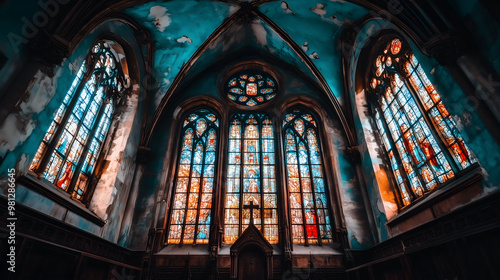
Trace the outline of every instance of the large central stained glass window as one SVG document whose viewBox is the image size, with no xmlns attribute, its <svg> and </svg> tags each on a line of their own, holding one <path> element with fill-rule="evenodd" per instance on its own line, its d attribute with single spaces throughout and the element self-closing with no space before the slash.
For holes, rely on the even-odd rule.
<svg viewBox="0 0 500 280">
<path fill-rule="evenodd" d="M 206 109 L 201 109 L 188 115 L 183 124 L 183 129 L 180 156 L 178 163 L 174 198 L 172 204 L 172 209 L 168 239 L 168 244 L 207 244 L 209 239 L 209 235 L 211 216 L 212 200 L 212 192 L 214 185 L 214 180 L 217 140 L 217 135 L 219 122 L 215 115 Z"/>
<path fill-rule="evenodd" d="M 254 222 L 256 227 L 260 229 L 266 239 L 272 244 L 278 243 L 278 224 L 275 167 L 275 146 L 273 126 L 271 118 L 264 114 L 256 113 L 252 114 L 236 114 L 230 122 L 227 180 L 224 219 L 225 228 L 224 235 L 225 244 L 232 244 L 248 226 L 250 222 L 250 210 L 243 207 L 246 205 L 256 205 L 260 208 L 254 212 Z"/>
</svg>

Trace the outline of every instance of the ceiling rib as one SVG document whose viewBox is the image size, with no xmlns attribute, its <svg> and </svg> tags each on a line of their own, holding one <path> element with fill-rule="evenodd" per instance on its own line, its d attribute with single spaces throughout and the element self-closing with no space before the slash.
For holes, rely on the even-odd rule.
<svg viewBox="0 0 500 280">
<path fill-rule="evenodd" d="M 318 69 L 298 44 L 280 27 L 269 18 L 258 10 L 255 9 L 251 11 L 258 17 L 271 27 L 292 49 L 301 59 L 315 76 L 321 87 L 327 95 L 333 106 L 340 120 L 348 141 L 348 145 L 351 146 L 355 145 L 355 139 L 349 125 L 341 106 L 339 102 L 333 93 L 323 76 Z"/>
<path fill-rule="evenodd" d="M 205 51 L 211 43 L 215 41 L 225 29 L 232 25 L 235 21 L 244 15 L 244 14 L 241 8 L 234 13 L 226 19 L 223 22 L 202 44 L 191 57 L 182 67 L 164 96 L 155 112 L 151 121 L 148 127 L 145 132 L 141 138 L 141 145 L 148 146 L 152 136 L 154 130 L 161 115 L 172 95 L 179 85 L 181 81 L 194 64 Z"/>
<path fill-rule="evenodd" d="M 182 80 L 186 74 L 205 51 L 211 43 L 215 41 L 225 29 L 232 25 L 235 21 L 248 15 L 249 12 L 264 22 L 279 35 L 284 42 L 286 42 L 313 74 L 317 80 L 320 86 L 326 94 L 333 106 L 335 111 L 339 118 L 346 135 L 349 146 L 355 145 L 355 139 L 341 106 L 323 76 L 318 69 L 301 48 L 286 32 L 269 18 L 255 8 L 248 7 L 241 8 L 230 16 L 212 33 L 196 51 L 190 59 L 182 67 L 164 96 L 155 112 L 153 117 L 144 135 L 141 139 L 141 145 L 148 146 L 151 140 L 152 135 L 165 107 Z"/>
</svg>

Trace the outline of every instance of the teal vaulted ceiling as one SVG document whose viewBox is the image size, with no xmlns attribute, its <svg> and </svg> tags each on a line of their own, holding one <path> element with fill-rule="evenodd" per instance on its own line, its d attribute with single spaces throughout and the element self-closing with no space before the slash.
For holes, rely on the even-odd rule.
<svg viewBox="0 0 500 280">
<path fill-rule="evenodd" d="M 331 89 L 336 98 L 341 98 L 343 78 L 342 80 L 341 54 L 340 48 L 337 44 L 343 25 L 347 25 L 357 20 L 368 13 L 367 10 L 354 4 L 343 1 L 316 1 L 301 0 L 287 2 L 288 11 L 282 1 L 270 2 L 259 7 L 259 10 L 274 22 L 288 34 L 295 43 L 299 45 L 319 70 Z"/>
<path fill-rule="evenodd" d="M 158 106 L 160 102 L 184 64 L 188 62 L 195 52 L 222 23 L 228 17 L 239 7 L 223 3 L 212 1 L 173 1 L 167 2 L 157 1 L 153 1 L 148 3 L 132 7 L 124 11 L 124 12 L 149 29 L 151 32 L 154 43 L 154 56 L 153 69 L 160 86 L 157 92 L 153 93 L 155 105 Z"/>
<path fill-rule="evenodd" d="M 154 1 L 128 8 L 124 12 L 151 31 L 154 48 L 154 56 L 153 70 L 158 82 L 158 89 L 151 93 L 152 97 L 151 105 L 157 110 L 151 122 L 153 126 L 176 88 L 182 83 L 186 82 L 222 59 L 249 53 L 265 54 L 278 60 L 293 66 L 318 84 L 327 93 L 337 109 L 341 111 L 343 92 L 343 80 L 339 40 L 342 28 L 368 14 L 368 10 L 355 4 L 343 1 L 311 0 L 270 1 L 255 1 L 251 3 L 244 1 L 177 1 L 166 2 Z"/>
<path fill-rule="evenodd" d="M 260 55 L 268 62 L 284 63 L 317 85 L 320 93 L 325 94 L 337 112 L 348 135 L 350 128 L 343 115 L 343 111 L 348 109 L 345 99 L 344 79 L 342 63 L 341 32 L 364 18 L 379 18 L 386 19 L 400 27 L 418 44 L 424 47 L 423 52 L 429 54 L 427 47 L 431 47 L 435 34 L 449 30 L 444 22 L 439 21 L 435 24 L 422 19 L 426 12 L 434 12 L 428 6 L 424 13 L 414 1 L 372 0 L 245 0 L 173 0 L 169 1 L 129 0 L 88 1 L 82 0 L 58 1 L 57 10 L 50 11 L 37 0 L 0 2 L 0 16 L 13 19 L 9 25 L 0 26 L 0 35 L 14 34 L 18 40 L 0 44 L 0 50 L 10 62 L 16 57 L 28 60 L 28 53 L 36 59 L 45 59 L 53 64 L 60 64 L 62 59 L 75 55 L 76 48 L 101 24 L 112 21 L 117 26 L 124 22 L 132 28 L 142 44 L 148 44 L 147 48 L 142 50 L 147 62 L 147 72 L 153 75 L 154 87 L 144 80 L 140 83 L 147 90 L 148 102 L 145 124 L 146 134 L 150 135 L 154 129 L 157 121 L 172 97 L 182 93 L 182 88 L 199 75 L 222 61 L 231 62 L 231 58 L 247 58 L 254 59 Z M 11 83 L 15 75 L 8 76 L 21 68 L 19 63 L 7 63 L 0 75 L 0 85 Z M 34 32 L 26 34 L 26 26 L 35 23 L 42 25 Z M 54 60 L 47 50 L 51 50 L 53 46 L 57 46 Z M 151 40 L 143 41 L 144 30 L 151 35 Z M 40 13 L 46 14 L 47 21 L 40 24 Z M 142 144 L 147 145 L 148 139 L 141 139 Z"/>
</svg>

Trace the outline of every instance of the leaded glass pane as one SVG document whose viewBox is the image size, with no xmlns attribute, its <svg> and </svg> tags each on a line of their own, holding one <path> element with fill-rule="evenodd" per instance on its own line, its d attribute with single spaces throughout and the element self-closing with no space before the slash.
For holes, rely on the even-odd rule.
<svg viewBox="0 0 500 280">
<path fill-rule="evenodd" d="M 65 190 L 73 190 L 72 197 L 81 200 L 87 188 L 89 177 L 93 171 L 103 142 L 108 132 L 111 121 L 113 108 L 112 103 L 107 101 L 116 96 L 122 89 L 123 80 L 122 73 L 108 43 L 100 42 L 94 46 L 89 56 L 90 67 L 83 63 L 58 109 L 55 113 L 54 118 L 44 138 L 37 151 L 30 167 L 30 171 L 41 172 L 44 178 L 55 185 Z M 87 80 L 83 81 L 84 73 L 92 70 Z M 47 166 L 39 166 L 44 158 L 47 162 Z M 48 150 L 51 142 L 55 145 Z M 106 75 L 101 71 L 105 69 Z M 105 87 L 108 92 L 104 92 Z"/>
<path fill-rule="evenodd" d="M 375 121 L 390 162 L 401 196 L 404 205 L 409 205 L 413 199 L 422 196 L 424 192 L 432 189 L 454 177 L 455 172 L 445 153 L 449 153 L 460 170 L 469 166 L 476 160 L 471 154 L 443 103 L 440 96 L 431 83 L 412 52 L 400 39 L 395 38 L 384 48 L 374 61 L 371 83 L 372 94 L 377 94 L 380 107 L 376 110 Z M 427 115 L 436 129 L 437 137 L 424 117 L 423 112 Z"/>
<path fill-rule="evenodd" d="M 214 183 L 214 175 L 215 171 L 218 121 L 214 114 L 204 109 L 200 109 L 186 117 L 183 124 L 183 131 L 181 139 L 174 196 L 173 195 L 172 210 L 168 238 L 168 244 L 207 244 L 209 237 L 212 204 L 213 198 L 212 194 Z"/>
<path fill-rule="evenodd" d="M 229 141 L 228 162 L 224 218 L 225 229 L 224 234 L 224 242 L 231 245 L 248 226 L 250 222 L 250 210 L 243 207 L 252 203 L 259 208 L 253 212 L 254 223 L 257 228 L 261 230 L 266 239 L 272 244 L 278 243 L 278 226 L 277 205 L 275 173 L 274 134 L 272 122 L 270 118 L 262 114 L 238 114 L 231 119 L 229 130 Z M 244 79 L 240 77 L 230 81 L 230 83 L 239 84 L 243 83 L 248 87 L 254 86 L 245 80 L 246 78 L 250 82 L 258 81 L 264 77 L 246 75 Z"/>
<path fill-rule="evenodd" d="M 316 124 L 312 115 L 296 110 L 286 115 L 283 128 L 285 132 L 284 139 L 285 143 L 287 179 L 292 228 L 292 243 L 303 244 L 333 243 L 331 227 L 323 177 L 323 170 L 319 143 L 317 135 Z"/>
<path fill-rule="evenodd" d="M 243 72 L 245 73 L 240 72 L 230 77 L 226 84 L 226 94 L 229 99 L 241 105 L 250 106 L 254 106 L 263 104 L 274 98 L 276 96 L 277 88 L 276 81 L 268 75 L 257 71 Z"/>
</svg>

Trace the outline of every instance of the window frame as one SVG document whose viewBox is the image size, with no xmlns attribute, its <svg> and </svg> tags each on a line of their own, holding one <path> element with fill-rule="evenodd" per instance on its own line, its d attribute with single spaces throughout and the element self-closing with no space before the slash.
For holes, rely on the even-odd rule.
<svg viewBox="0 0 500 280">
<path fill-rule="evenodd" d="M 177 175 L 182 143 L 184 135 L 182 125 L 185 118 L 190 114 L 200 109 L 206 109 L 216 115 L 219 121 L 218 144 L 216 155 L 216 166 L 212 196 L 212 208 L 209 240 L 208 245 L 212 244 L 215 240 L 227 246 L 233 244 L 224 242 L 226 198 L 229 175 L 224 171 L 229 165 L 229 151 L 230 129 L 231 123 L 235 116 L 241 114 L 245 116 L 246 121 L 250 115 L 262 114 L 263 118 L 259 123 L 259 128 L 263 125 L 262 121 L 267 118 L 272 122 L 274 146 L 275 191 L 277 207 L 277 223 L 278 229 L 276 246 L 279 246 L 289 242 L 290 244 L 316 246 L 329 245 L 341 242 L 336 234 L 335 209 L 333 209 L 332 194 L 329 186 L 333 183 L 325 170 L 329 165 L 325 157 L 325 148 L 321 142 L 325 141 L 321 124 L 315 111 L 303 108 L 303 105 L 287 105 L 281 114 L 273 111 L 271 105 L 266 104 L 265 108 L 254 108 L 243 110 L 235 106 L 228 109 L 223 109 L 224 113 L 221 115 L 216 109 L 203 105 L 197 105 L 185 110 L 176 121 L 177 124 L 173 130 L 176 140 L 170 143 L 175 147 L 175 159 L 169 162 L 175 166 L 170 174 L 175 177 L 170 189 L 169 205 L 165 225 L 166 229 L 163 242 L 164 246 L 176 246 L 189 245 L 193 246 L 197 243 L 169 243 L 169 235 L 173 205 L 175 199 Z M 316 214 L 318 233 L 317 243 L 302 244 L 298 243 L 293 243 L 292 228 L 290 221 L 289 193 L 285 168 L 286 164 L 284 146 L 284 132 L 282 124 L 286 112 L 291 112 L 297 109 L 312 115 L 317 124 L 315 131 L 321 158 L 324 186 L 324 193 L 326 200 L 326 205 L 324 209 L 328 210 L 329 222 L 325 220 L 325 224 L 330 226 L 332 243 L 322 242 L 319 227 L 319 221 Z M 241 215 L 238 224 L 238 237 L 243 233 Z M 290 236 L 286 236 L 282 228 L 288 224 Z M 262 218 L 265 208 L 260 206 L 259 211 Z M 240 214 L 244 211 L 241 204 L 238 210 Z M 260 195 L 265 194 L 261 183 Z M 218 219 L 219 229 L 213 228 Z M 259 130 L 259 142 L 262 142 L 262 135 Z M 260 159 L 259 165 L 263 166 L 264 162 Z M 244 129 L 241 133 L 243 141 Z M 260 181 L 265 179 L 262 174 Z M 262 224 L 260 231 L 264 231 Z M 241 195 L 243 186 L 240 186 Z M 241 140 L 240 147 L 244 145 Z M 239 164 L 243 167 L 243 161 Z M 240 185 L 243 179 L 240 178 Z M 243 158 L 243 148 L 241 154 Z M 244 198 L 240 197 L 240 202 Z M 261 200 L 265 199 L 262 195 Z"/>
<path fill-rule="evenodd" d="M 277 208 L 266 208 L 271 210 L 276 209 L 277 217 L 277 224 L 268 224 L 278 226 L 277 240 L 276 244 L 280 244 L 281 238 L 279 232 L 280 221 L 278 211 L 280 204 L 280 195 L 278 189 L 278 167 L 277 152 L 278 144 L 276 138 L 278 134 L 276 128 L 277 123 L 273 117 L 268 111 L 256 110 L 240 110 L 230 115 L 227 122 L 227 130 L 228 132 L 226 142 L 229 148 L 231 138 L 230 131 L 232 123 L 235 119 L 239 119 L 241 128 L 240 135 L 240 163 L 238 164 L 240 173 L 239 180 L 239 191 L 234 193 L 240 194 L 239 201 L 238 235 L 236 239 L 243 233 L 244 229 L 243 219 L 244 205 L 243 195 L 244 181 L 244 176 L 243 172 L 245 164 L 243 163 L 244 153 L 245 128 L 248 124 L 244 123 L 249 119 L 250 115 L 256 116 L 260 114 L 263 116 L 259 118 L 257 125 L 259 129 L 259 167 L 261 176 L 259 178 L 260 186 L 260 190 L 259 194 L 261 203 L 259 209 L 261 224 L 260 232 L 265 236 L 264 230 L 265 222 L 264 224 L 265 215 L 264 198 L 265 194 L 263 181 L 268 178 L 264 177 L 264 166 L 263 157 L 264 151 L 262 144 L 265 138 L 262 135 L 263 120 L 270 119 L 273 130 L 273 143 L 274 164 L 267 164 L 275 167 L 274 182 L 275 192 L 269 194 L 274 194 L 276 197 Z M 226 225 L 233 225 L 225 223 L 225 215 L 226 211 L 235 208 L 226 208 L 226 199 L 228 192 L 228 180 L 238 178 L 234 177 L 228 177 L 228 171 L 223 176 L 224 192 L 221 219 L 225 234 Z M 228 149 L 224 154 L 224 161 L 229 169 L 229 164 L 230 152 Z M 222 240 L 225 244 L 234 244 L 225 242 L 226 235 Z"/>
<path fill-rule="evenodd" d="M 303 201 L 303 188 L 301 180 L 299 183 L 299 187 L 302 200 L 300 204 L 302 212 L 302 223 L 304 243 L 295 243 L 293 235 L 292 210 L 290 200 L 289 179 L 288 170 L 285 170 L 283 182 L 288 206 L 287 210 L 289 218 L 291 244 L 310 246 L 308 245 L 315 245 L 332 244 L 336 242 L 333 230 L 335 227 L 333 214 L 334 214 L 329 185 L 331 184 L 328 179 L 325 165 L 326 165 L 324 148 L 322 143 L 324 138 L 321 134 L 320 123 L 316 114 L 306 108 L 302 108 L 302 106 L 290 106 L 283 112 L 281 120 L 284 124 L 287 114 L 291 114 L 302 115 L 306 114 L 310 115 L 316 124 L 313 128 L 316 135 L 317 146 L 319 150 L 321 171 L 323 176 L 322 178 L 324 187 L 323 193 L 327 204 L 322 209 L 328 212 L 329 222 L 325 219 L 324 227 L 330 226 L 331 242 L 327 243 L 323 242 L 321 235 L 320 225 L 320 220 L 318 217 L 318 209 L 316 201 L 316 194 L 314 180 L 314 176 L 310 176 L 311 184 L 311 192 L 314 202 L 314 216 L 316 220 L 317 239 L 317 243 L 310 243 L 309 239 L 306 235 L 305 207 Z M 287 126 L 293 126 L 289 121 L 281 126 L 282 137 L 281 142 L 283 145 L 282 149 L 283 154 L 282 156 L 285 166 L 287 166 L 286 144 Z M 295 141 L 295 149 L 296 147 L 298 173 L 300 174 L 300 165 L 299 153 L 297 148 L 299 144 Z M 310 158 L 310 152 L 308 156 L 307 164 L 309 168 L 309 174 L 312 175 L 312 164 Z M 307 124 L 304 128 L 304 136 L 301 138 L 306 138 L 307 129 Z M 308 144 L 306 148 L 308 152 L 310 148 Z M 302 180 L 302 175 L 297 178 Z M 291 133 L 297 133 L 295 129 Z"/>
<path fill-rule="evenodd" d="M 121 59 L 117 58 L 111 45 L 117 43 L 111 40 L 99 39 L 92 44 L 73 81 L 64 98 L 68 97 L 68 92 L 73 91 L 70 98 L 50 139 L 46 142 L 42 139 L 36 153 L 44 145 L 46 146 L 40 154 L 39 160 L 34 168 L 29 168 L 27 180 L 33 186 L 33 179 L 41 180 L 42 186 L 54 188 L 57 192 L 66 194 L 70 199 L 88 207 L 101 173 L 105 155 L 109 149 L 109 140 L 114 134 L 113 124 L 115 120 L 114 113 L 121 104 L 122 96 L 128 92 L 128 87 L 121 63 Z M 69 120 L 87 84 L 94 77 L 99 80 L 93 91 L 87 93 L 94 95 L 101 90 L 103 96 L 96 113 L 94 121 L 82 145 L 80 157 L 76 162 L 69 185 L 64 189 L 55 184 L 64 168 L 61 166 L 53 183 L 42 177 L 49 165 L 50 159 L 54 153 L 61 153 L 55 149 L 65 130 Z M 98 151 L 95 155 L 95 160 L 92 172 L 85 174 L 82 170 L 94 140 L 101 141 Z M 111 110 L 107 130 L 102 140 L 97 139 L 98 135 L 96 135 L 101 123 L 106 116 L 105 112 L 108 105 L 111 106 Z M 88 177 L 85 183 L 85 190 L 79 199 L 75 195 L 80 174 Z M 110 54 L 114 65 L 114 76 L 103 70 L 106 66 L 106 54 Z M 84 114 L 77 124 L 77 132 L 84 124 Z M 85 111 L 89 110 L 94 98 L 90 98 L 88 107 Z M 50 123 L 47 133 L 55 122 L 55 118 Z M 71 143 L 77 140 L 77 136 L 72 136 Z M 101 68 L 96 68 L 98 62 L 102 64 Z M 55 113 L 63 106 L 62 101 Z M 33 158 L 31 164 L 35 163 Z M 63 164 L 67 162 L 64 159 Z"/>
<path fill-rule="evenodd" d="M 216 215 L 215 206 L 218 187 L 217 179 L 219 170 L 218 165 L 220 150 L 222 122 L 220 117 L 214 109 L 203 106 L 201 107 L 197 107 L 187 110 L 177 122 L 179 126 L 176 136 L 178 136 L 177 141 L 175 145 L 178 149 L 174 163 L 175 164 L 174 173 L 174 178 L 171 191 L 170 206 L 168 210 L 168 217 L 173 217 L 174 205 L 175 197 L 177 193 L 178 173 L 180 168 L 183 150 L 181 148 L 188 128 L 184 128 L 184 125 L 182 125 L 189 116 L 203 110 L 208 111 L 205 115 L 210 114 L 214 115 L 218 124 L 216 132 L 215 156 L 213 166 L 214 166 L 214 170 L 211 195 L 212 195 L 210 214 L 209 232 L 208 234 L 207 243 L 196 243 L 197 238 L 196 233 L 199 223 L 198 223 L 201 207 L 201 195 L 199 195 L 197 209 L 197 215 L 195 224 L 195 230 L 192 243 L 183 243 L 185 226 L 187 225 L 186 220 L 188 205 L 188 196 L 186 196 L 185 211 L 182 226 L 182 231 L 180 241 L 179 243 L 170 243 L 170 228 L 173 225 L 170 218 L 168 218 L 166 222 L 165 245 L 196 245 L 209 244 L 211 239 L 211 234 L 214 223 L 214 216 Z M 202 179 L 206 178 L 200 173 L 200 184 L 198 194 L 202 194 Z M 205 157 L 207 150 L 203 150 L 202 169 L 205 167 Z M 189 181 L 191 182 L 193 161 L 190 162 Z M 191 155 L 193 157 L 195 153 L 195 148 L 193 144 Z M 187 185 L 187 194 L 191 193 Z M 206 132 L 208 133 L 211 127 L 207 127 Z M 192 132 L 195 134 L 196 130 Z"/>
<path fill-rule="evenodd" d="M 446 186 L 452 185 L 467 173 L 473 172 L 478 166 L 477 160 L 471 151 L 467 148 L 469 155 L 469 166 L 461 168 L 455 159 L 451 151 L 451 145 L 447 145 L 443 133 L 440 132 L 435 123 L 428 114 L 440 102 L 444 105 L 442 98 L 437 102 L 433 101 L 435 104 L 426 110 L 418 93 L 410 81 L 410 77 L 414 71 L 416 73 L 418 67 L 422 67 L 420 62 L 416 60 L 418 63 L 414 67 L 407 55 L 416 56 L 408 43 L 403 36 L 395 32 L 388 32 L 381 35 L 377 41 L 371 47 L 371 53 L 366 61 L 370 70 L 366 71 L 365 82 L 365 86 L 371 123 L 378 145 L 382 150 L 382 160 L 385 166 L 391 170 L 389 177 L 396 199 L 399 211 L 410 208 L 418 202 L 423 200 L 431 193 Z M 419 170 L 415 164 L 411 162 L 413 168 L 423 189 L 423 194 L 419 196 L 415 194 L 411 185 L 408 175 L 403 167 L 403 162 L 394 142 L 392 135 L 383 112 L 381 103 L 383 92 L 373 85 L 376 76 L 375 71 L 376 71 L 375 60 L 394 39 L 399 39 L 402 45 L 402 47 L 397 55 L 407 60 L 404 62 L 399 62 L 395 65 L 396 73 L 410 93 L 416 104 L 423 120 L 429 128 L 431 134 L 434 138 L 438 147 L 450 166 L 453 176 L 445 181 L 441 183 L 437 180 L 437 175 L 435 175 L 436 185 L 431 189 L 427 189 L 425 185 L 425 181 L 421 176 Z M 407 190 L 410 197 L 410 202 L 405 205 L 402 192 L 399 187 L 389 157 L 388 152 L 384 144 L 382 133 L 376 122 L 376 114 L 380 115 L 379 119 L 385 132 L 387 139 L 392 147 L 393 154 L 398 166 L 398 171 L 402 174 L 403 180 L 402 182 Z M 411 71 L 407 71 L 404 66 L 405 62 L 410 63 Z M 415 74 L 421 82 L 423 87 L 423 78 L 419 74 Z M 393 84 L 388 86 L 393 92 Z M 396 94 L 402 94 L 400 88 Z M 394 99 L 398 98 L 394 93 Z M 428 162 L 433 159 L 425 159 Z"/>
<path fill-rule="evenodd" d="M 203 95 L 186 99 L 177 105 L 178 110 L 174 111 L 171 117 L 174 123 L 171 127 L 171 137 L 166 145 L 173 148 L 167 152 L 167 164 L 172 167 L 165 175 L 167 194 L 165 218 L 161 226 L 165 228 L 162 238 L 162 246 L 196 246 L 192 244 L 172 244 L 168 242 L 168 233 L 170 225 L 170 217 L 175 190 L 175 184 L 169 179 L 176 176 L 182 130 L 180 123 L 184 120 L 185 116 L 199 108 L 204 108 L 209 110 L 219 117 L 220 124 L 219 137 L 220 147 L 217 154 L 219 167 L 214 178 L 213 209 L 208 247 L 212 255 L 214 247 L 229 246 L 233 244 L 224 242 L 225 222 L 225 199 L 228 179 L 226 170 L 229 163 L 229 137 L 230 121 L 234 115 L 239 114 L 247 115 L 261 113 L 270 118 L 273 124 L 275 163 L 276 173 L 275 177 L 278 220 L 278 241 L 274 246 L 283 246 L 284 250 L 292 250 L 294 245 L 301 246 L 305 244 L 294 244 L 291 235 L 291 226 L 289 222 L 289 205 L 285 169 L 282 123 L 285 112 L 290 111 L 296 108 L 301 108 L 313 115 L 318 124 L 316 132 L 318 137 L 322 160 L 322 169 L 324 176 L 325 194 L 329 216 L 329 225 L 331 229 L 331 243 L 324 243 L 318 242 L 308 246 L 331 246 L 346 242 L 342 235 L 346 233 L 340 214 L 336 176 L 330 172 L 324 172 L 335 165 L 328 156 L 330 147 L 323 146 L 323 142 L 328 143 L 328 135 L 321 120 L 327 115 L 328 109 L 318 100 L 299 93 L 301 97 L 295 96 L 284 97 L 283 88 L 284 78 L 271 66 L 262 62 L 253 60 L 235 64 L 226 68 L 217 78 L 217 88 L 218 98 Z M 274 98 L 268 102 L 255 106 L 245 106 L 234 102 L 226 96 L 225 85 L 234 74 L 246 70 L 263 72 L 273 78 L 280 90 Z"/>
</svg>

